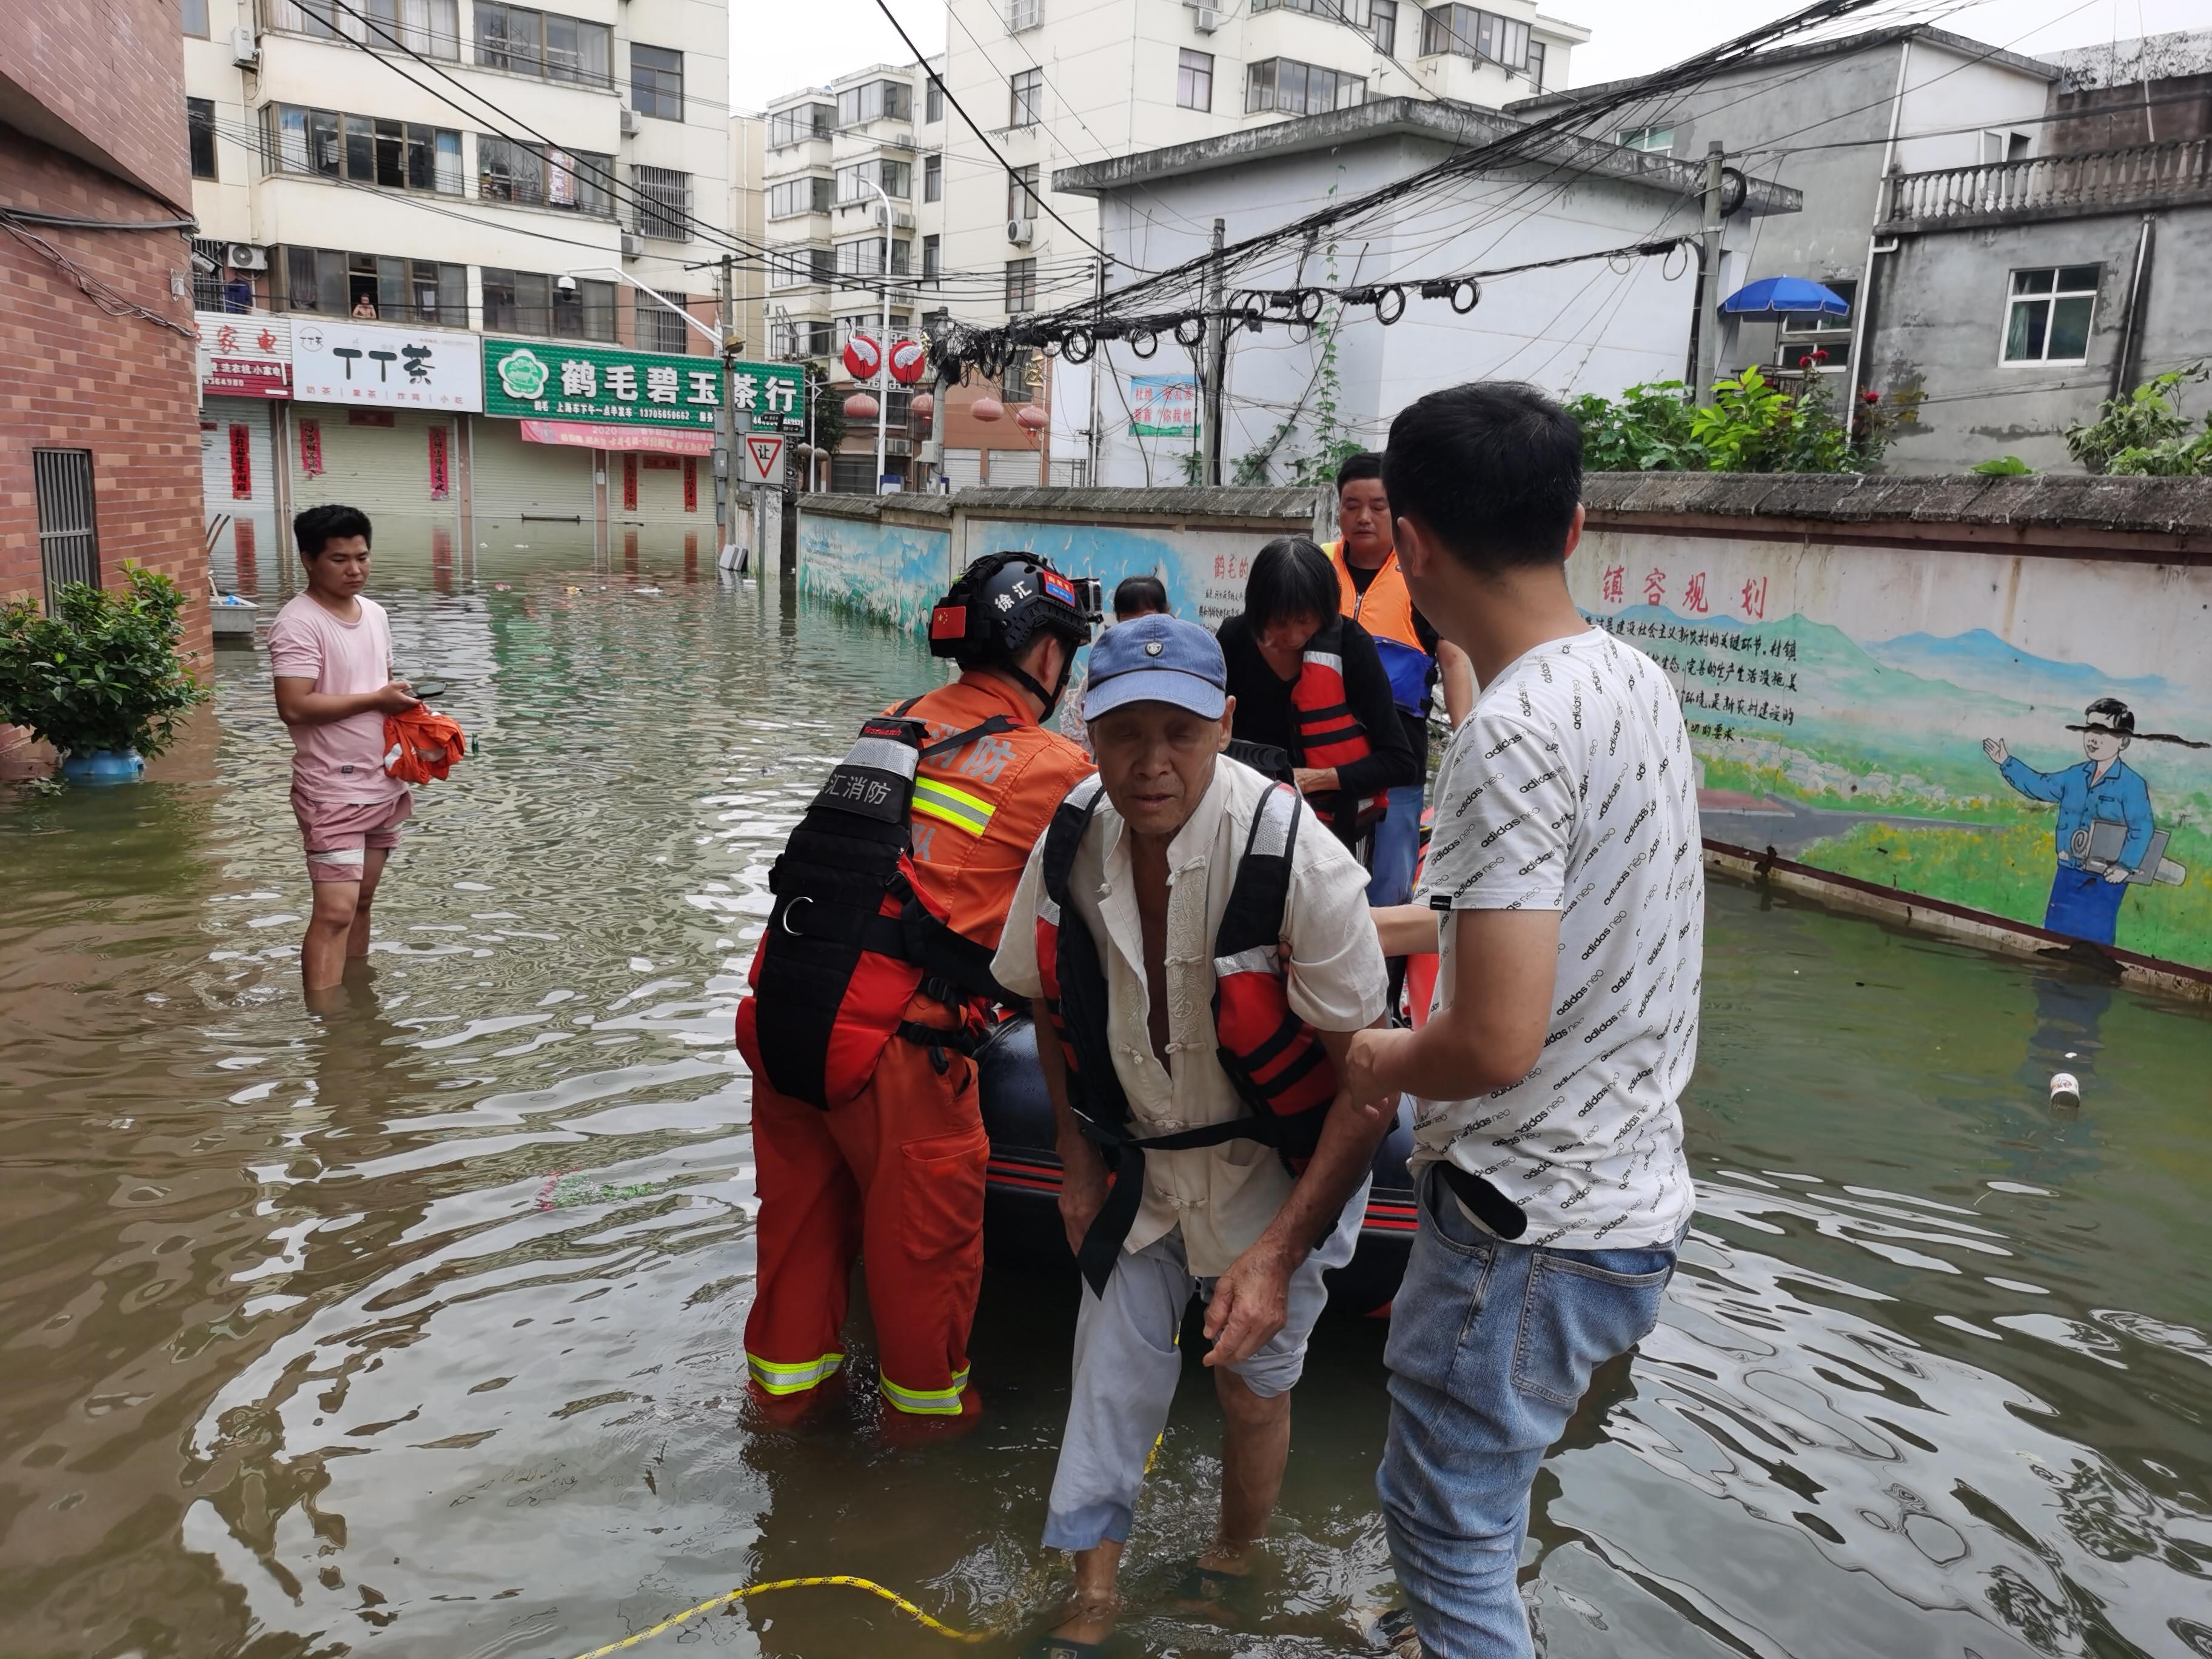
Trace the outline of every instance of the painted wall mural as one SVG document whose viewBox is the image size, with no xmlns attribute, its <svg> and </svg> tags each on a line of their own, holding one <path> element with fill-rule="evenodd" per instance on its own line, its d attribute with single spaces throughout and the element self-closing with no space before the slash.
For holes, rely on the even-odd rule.
<svg viewBox="0 0 2212 1659">
<path fill-rule="evenodd" d="M 920 629 L 948 582 L 950 530 L 803 514 L 799 525 L 799 586 L 802 595 L 863 611 L 902 629 Z"/>
<path fill-rule="evenodd" d="M 2212 968 L 2212 655 L 2200 647 L 2212 617 L 2212 569 L 1944 550 L 1871 549 L 1598 532 L 1570 560 L 1570 580 L 1585 614 L 1658 659 L 1680 694 L 1702 769 L 1700 801 L 1707 838 L 1835 873 L 2167 961 Z"/>
</svg>

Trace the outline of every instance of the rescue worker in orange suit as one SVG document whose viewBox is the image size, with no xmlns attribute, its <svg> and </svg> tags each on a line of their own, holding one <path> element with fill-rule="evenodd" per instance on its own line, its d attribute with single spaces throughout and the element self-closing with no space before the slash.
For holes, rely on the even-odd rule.
<svg viewBox="0 0 2212 1659">
<path fill-rule="evenodd" d="M 1368 452 L 1348 458 L 1337 472 L 1340 538 L 1323 546 L 1338 577 L 1340 613 L 1359 623 L 1373 638 L 1391 684 L 1392 698 L 1415 759 L 1415 781 L 1388 790 L 1388 812 L 1375 830 L 1369 894 L 1371 906 L 1397 906 L 1410 902 L 1419 855 L 1427 767 L 1430 712 L 1439 680 L 1448 720 L 1455 730 L 1474 705 L 1473 667 L 1462 650 L 1441 638 L 1413 605 L 1395 553 L 1393 520 L 1381 477 L 1382 456 Z"/>
<path fill-rule="evenodd" d="M 757 1294 L 744 1337 L 753 1397 L 781 1418 L 797 1417 L 844 1364 L 848 1285 L 855 1253 L 862 1261 L 876 1332 L 887 1429 L 973 1419 L 981 1405 L 969 1378 L 968 1343 L 982 1273 L 981 1230 L 988 1149 L 969 1053 L 1001 991 L 988 968 L 1027 859 L 1068 790 L 1093 769 L 1080 748 L 1046 726 L 1091 628 L 1075 586 L 1030 554 L 998 553 L 973 563 L 932 612 L 931 650 L 959 664 L 960 678 L 873 717 L 803 817 L 771 875 L 774 905 L 737 1019 L 738 1043 L 754 1079 L 752 1126 L 758 1184 Z"/>
</svg>

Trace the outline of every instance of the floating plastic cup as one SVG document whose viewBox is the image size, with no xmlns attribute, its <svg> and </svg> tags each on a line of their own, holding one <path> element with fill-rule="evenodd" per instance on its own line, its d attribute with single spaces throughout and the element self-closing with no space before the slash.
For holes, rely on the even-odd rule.
<svg viewBox="0 0 2212 1659">
<path fill-rule="evenodd" d="M 2061 1072 L 2054 1074 L 2050 1080 L 2050 1102 L 2053 1106 L 2078 1107 L 2081 1103 L 2081 1088 L 2077 1079 L 2070 1073 Z"/>
</svg>

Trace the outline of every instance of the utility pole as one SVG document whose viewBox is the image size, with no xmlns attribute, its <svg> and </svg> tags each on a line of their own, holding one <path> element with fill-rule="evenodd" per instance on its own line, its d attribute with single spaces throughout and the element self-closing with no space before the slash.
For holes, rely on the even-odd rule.
<svg viewBox="0 0 2212 1659">
<path fill-rule="evenodd" d="M 1719 140 L 1709 142 L 1705 185 L 1701 269 L 1698 296 L 1697 374 L 1694 398 L 1698 407 L 1711 407 L 1715 402 L 1714 386 L 1717 372 L 1723 221 L 1722 209 L 1724 177 L 1724 147 Z"/>
<path fill-rule="evenodd" d="M 1091 356 L 1088 367 L 1089 404 L 1085 481 L 1089 487 L 1098 488 L 1102 452 L 1100 374 L 1111 367 L 1110 358 L 1101 358 L 1108 343 L 1094 334 Z M 1103 255 L 1096 264 L 1096 309 L 1094 321 L 1103 320 L 1107 278 L 1107 261 Z"/>
<path fill-rule="evenodd" d="M 718 565 L 735 540 L 735 498 L 736 477 L 732 373 L 735 335 L 732 257 L 725 254 L 719 264 L 718 297 L 721 394 L 717 412 L 714 459 Z"/>
<path fill-rule="evenodd" d="M 1227 337 L 1223 253 L 1225 238 L 1225 220 L 1218 217 L 1213 220 L 1204 311 L 1204 345 L 1206 356 L 1204 380 L 1205 404 L 1201 474 L 1203 483 L 1212 487 L 1221 483 Z"/>
<path fill-rule="evenodd" d="M 889 197 L 878 182 L 868 181 L 868 186 L 878 197 L 883 218 L 881 280 L 881 322 L 878 343 L 878 366 L 876 377 L 878 406 L 875 455 L 875 493 L 881 494 L 885 463 L 890 380 L 890 278 L 893 215 Z"/>
</svg>

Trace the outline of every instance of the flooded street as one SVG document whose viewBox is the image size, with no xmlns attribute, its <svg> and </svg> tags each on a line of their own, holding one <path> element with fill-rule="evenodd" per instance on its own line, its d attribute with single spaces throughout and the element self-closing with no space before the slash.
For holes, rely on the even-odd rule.
<svg viewBox="0 0 2212 1659">
<path fill-rule="evenodd" d="M 775 851 L 860 716 L 932 677 L 922 647 L 662 549 L 611 562 L 544 542 L 458 572 L 428 549 L 380 550 L 370 591 L 391 609 L 403 672 L 443 679 L 475 752 L 451 783 L 427 787 L 380 900 L 372 981 L 327 1018 L 301 1012 L 295 954 L 308 897 L 264 653 L 222 653 L 215 724 L 136 787 L 0 799 L 0 1656 L 570 1657 L 744 1583 L 832 1573 L 865 1575 L 1012 1655 L 1053 1607 L 1062 1565 L 1036 1545 L 1066 1395 L 1073 1279 L 993 1272 L 973 1354 L 987 1417 L 967 1440 L 917 1451 L 885 1448 L 863 1388 L 799 1433 L 761 1428 L 746 1413 L 740 1340 L 754 1267 L 748 1087 L 730 1030 Z M 1701 1057 L 1685 1107 L 1700 1212 L 1658 1331 L 1601 1381 L 1537 1482 L 1531 1559 L 1540 1648 L 1551 1656 L 2212 1655 L 2212 1017 L 2054 967 L 1984 955 L 1715 881 Z M 1316 1337 L 1260 1619 L 1233 1633 L 1165 1610 L 1167 1582 L 1211 1531 L 1218 1421 L 1203 1376 L 1189 1376 L 1137 1517 L 1124 1654 L 1322 1656 L 1365 1653 L 1354 1614 L 1388 1595 L 1389 1564 L 1371 1484 L 1386 1416 L 1379 1325 L 1330 1323 Z M 815 1587 L 767 1595 L 633 1650 L 896 1659 L 958 1650 L 858 1590 Z M 2082 1079 L 2079 1111 L 2049 1107 L 2045 1085 L 2062 1068 Z"/>
</svg>

